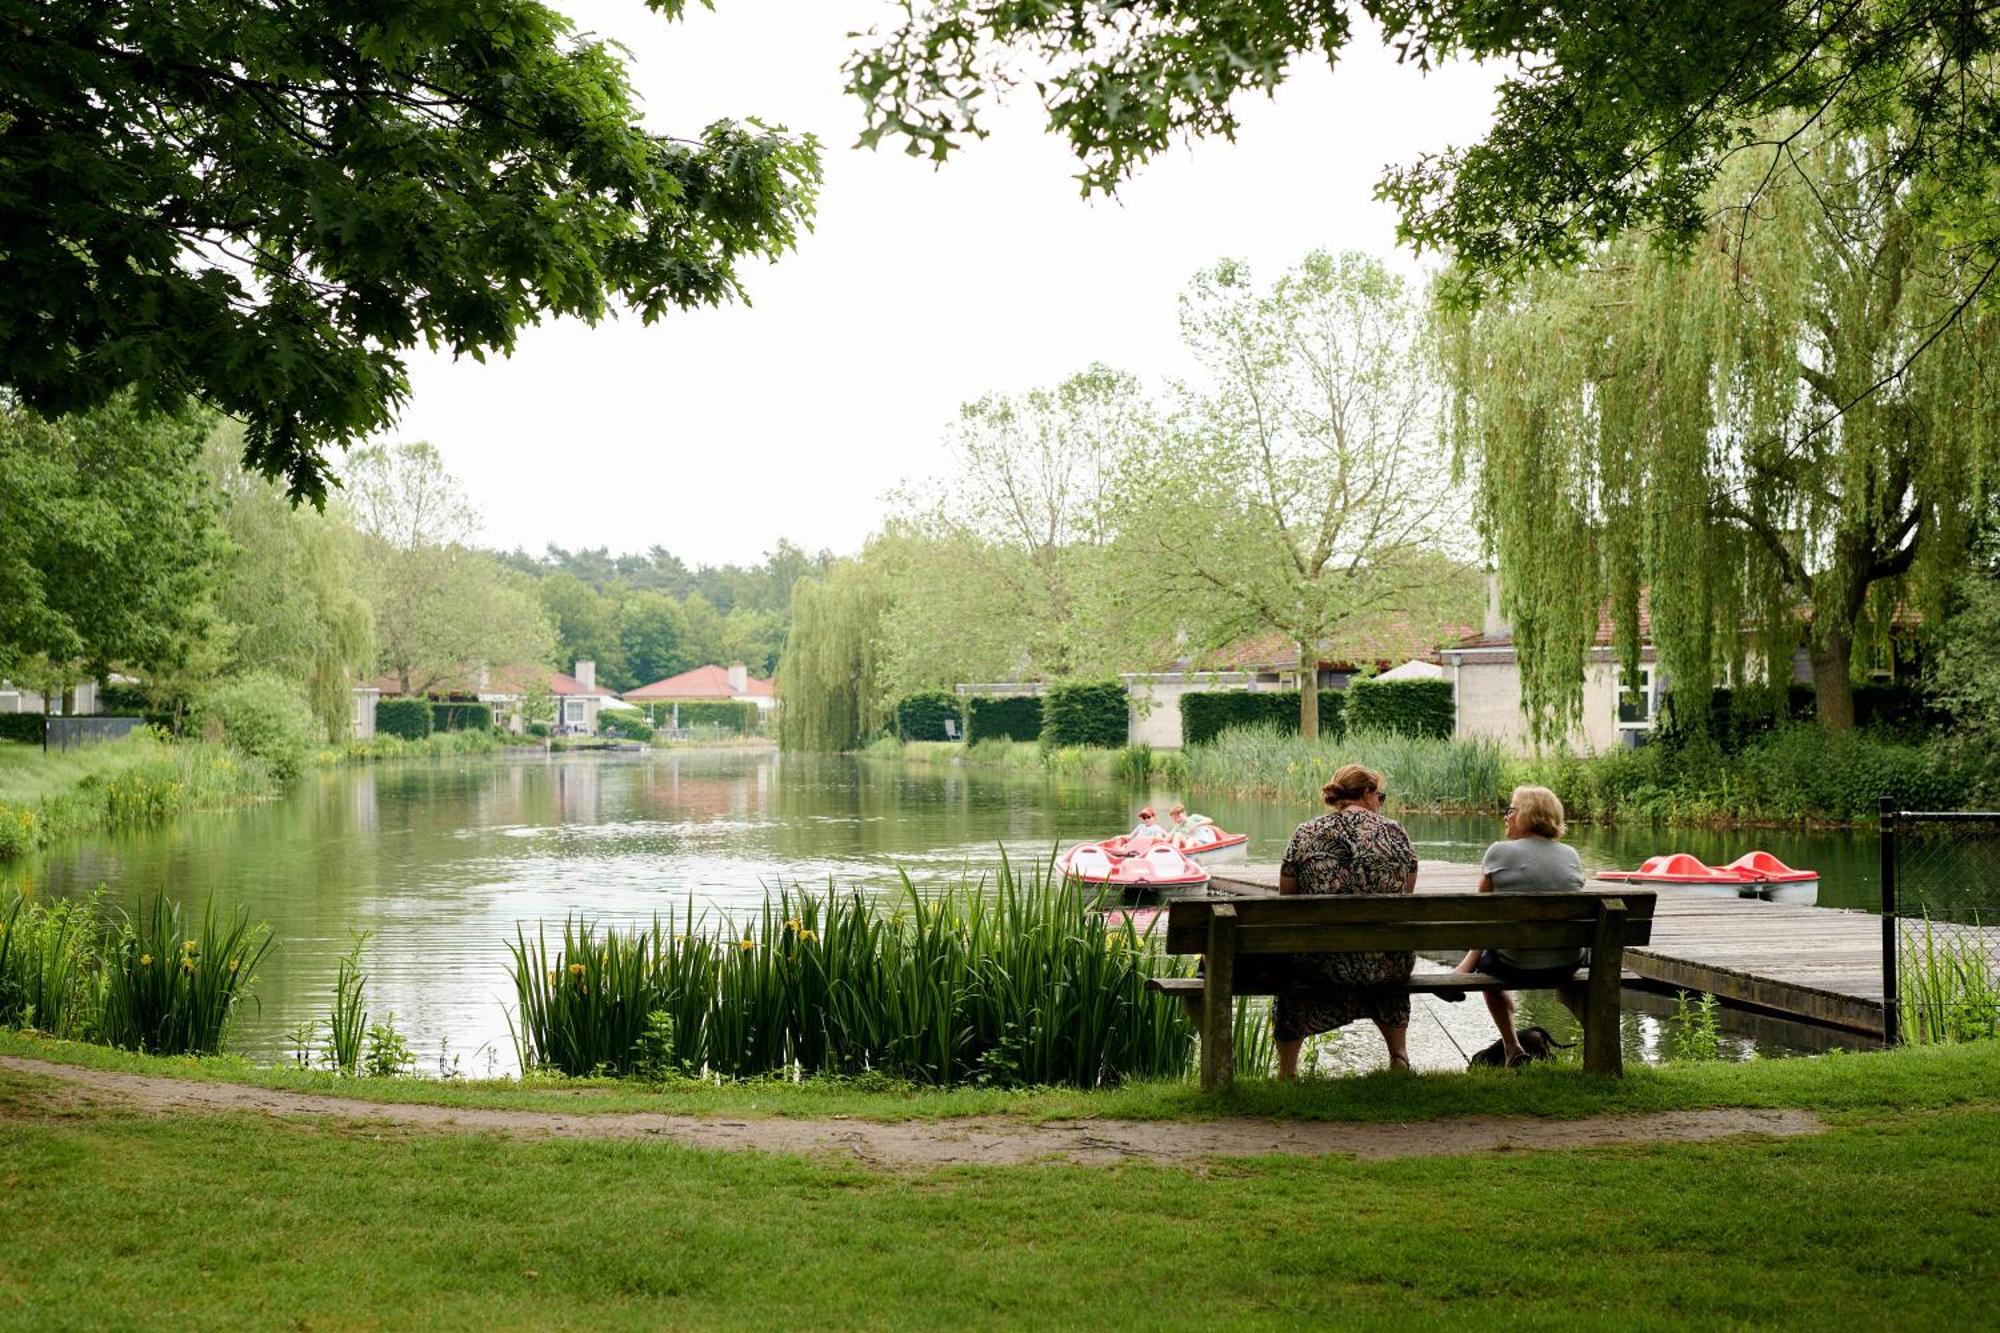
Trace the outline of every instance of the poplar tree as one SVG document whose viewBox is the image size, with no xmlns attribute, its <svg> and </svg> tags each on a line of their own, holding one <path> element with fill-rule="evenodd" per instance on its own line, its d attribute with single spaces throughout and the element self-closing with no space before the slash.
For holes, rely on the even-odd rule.
<svg viewBox="0 0 2000 1333">
<path fill-rule="evenodd" d="M 1897 617 L 1934 623 L 1962 562 L 1996 451 L 1996 317 L 1964 296 L 1982 281 L 1979 251 L 1930 225 L 1926 199 L 1899 175 L 1907 138 L 1884 132 L 1797 140 L 1778 167 L 1728 175 L 1714 195 L 1704 240 L 1683 260 L 1620 240 L 1574 271 L 1538 274 L 1509 297 L 1457 322 L 1453 336 L 1454 426 L 1461 459 L 1477 468 L 1479 522 L 1497 562 L 1521 664 L 1523 703 L 1539 740 L 1556 740 L 1580 719 L 1584 661 L 1608 602 L 1623 662 L 1636 666 L 1642 598 L 1671 696 L 1681 716 L 1706 718 L 1709 692 L 1720 679 L 1781 685 L 1798 644 L 1809 649 L 1821 723 L 1837 730 L 1854 725 L 1852 678 L 1866 671 Z"/>
</svg>

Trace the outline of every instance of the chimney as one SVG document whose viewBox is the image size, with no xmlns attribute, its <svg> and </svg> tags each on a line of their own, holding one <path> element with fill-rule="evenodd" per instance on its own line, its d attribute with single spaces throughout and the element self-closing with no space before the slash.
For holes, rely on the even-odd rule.
<svg viewBox="0 0 2000 1333">
<path fill-rule="evenodd" d="M 486 692 L 490 687 L 490 668 L 482 663 L 478 671 L 477 680 L 477 692 Z"/>
<path fill-rule="evenodd" d="M 727 669 L 727 675 L 729 687 L 733 695 L 740 696 L 747 693 L 747 667 L 743 664 L 739 663 L 730 665 Z"/>
<path fill-rule="evenodd" d="M 580 659 L 575 662 L 574 677 L 584 689 L 595 689 L 595 670 L 594 661 Z"/>
<path fill-rule="evenodd" d="M 1486 576 L 1486 606 L 1482 633 L 1489 638 L 1502 638 L 1511 636 L 1511 624 L 1505 617 L 1501 608 L 1500 583 L 1497 572 L 1489 572 Z"/>
</svg>

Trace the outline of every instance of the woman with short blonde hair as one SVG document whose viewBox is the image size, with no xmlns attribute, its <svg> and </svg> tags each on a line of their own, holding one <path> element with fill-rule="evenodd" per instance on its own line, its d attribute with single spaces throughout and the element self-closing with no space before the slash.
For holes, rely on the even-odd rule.
<svg viewBox="0 0 2000 1333">
<path fill-rule="evenodd" d="M 1564 806 L 1554 792 L 1543 786 L 1526 785 L 1515 788 L 1503 815 L 1506 838 L 1489 846 L 1482 860 L 1478 892 L 1529 892 L 1580 891 L 1585 884 L 1579 855 L 1574 848 L 1559 841 L 1566 830 Z M 1566 1006 L 1579 1013 L 1582 992 L 1574 977 L 1585 956 L 1580 950 L 1471 949 L 1455 970 L 1462 973 L 1483 973 L 1529 988 L 1553 988 Z M 1483 992 L 1500 1036 L 1507 1064 L 1519 1064 L 1526 1059 L 1513 1023 L 1515 1002 L 1505 989 Z M 1465 991 L 1439 992 L 1440 999 L 1464 1000 Z"/>
</svg>

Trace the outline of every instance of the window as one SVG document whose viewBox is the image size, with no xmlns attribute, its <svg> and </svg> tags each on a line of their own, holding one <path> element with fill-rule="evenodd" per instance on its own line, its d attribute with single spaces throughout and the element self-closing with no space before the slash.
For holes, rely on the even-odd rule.
<svg viewBox="0 0 2000 1333">
<path fill-rule="evenodd" d="M 572 698 L 563 700 L 563 718 L 565 725 L 574 726 L 583 725 L 586 719 L 586 703 L 583 699 Z"/>
<path fill-rule="evenodd" d="M 1636 699 L 1627 694 L 1627 685 L 1623 667 L 1613 667 L 1613 682 L 1616 693 L 1617 726 L 1624 730 L 1649 730 L 1653 726 L 1657 701 L 1654 679 L 1654 668 L 1642 665 L 1639 669 L 1638 694 Z"/>
</svg>

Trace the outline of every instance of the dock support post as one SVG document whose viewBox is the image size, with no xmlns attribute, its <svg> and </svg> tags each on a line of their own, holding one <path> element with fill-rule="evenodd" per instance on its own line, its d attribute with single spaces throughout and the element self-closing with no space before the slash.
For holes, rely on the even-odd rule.
<svg viewBox="0 0 2000 1333">
<path fill-rule="evenodd" d="M 1584 1013 L 1584 1068 L 1589 1072 L 1622 1075 L 1622 1050 L 1620 1024 L 1623 937 L 1627 910 L 1621 898 L 1607 898 L 1600 902 L 1593 942 Z"/>
<path fill-rule="evenodd" d="M 1879 873 L 1881 892 L 1883 1002 L 1883 1038 L 1885 1046 L 1895 1046 L 1900 1040 L 1899 950 L 1900 932 L 1897 916 L 1896 862 L 1897 858 L 1897 814 L 1893 797 L 1884 796 L 1879 799 Z"/>
<path fill-rule="evenodd" d="M 1234 905 L 1220 902 L 1211 908 L 1204 961 L 1203 1011 L 1200 1030 L 1201 1048 L 1201 1089 L 1207 1093 L 1224 1092 L 1230 1087 L 1233 1074 L 1233 975 L 1237 914 Z"/>
</svg>

